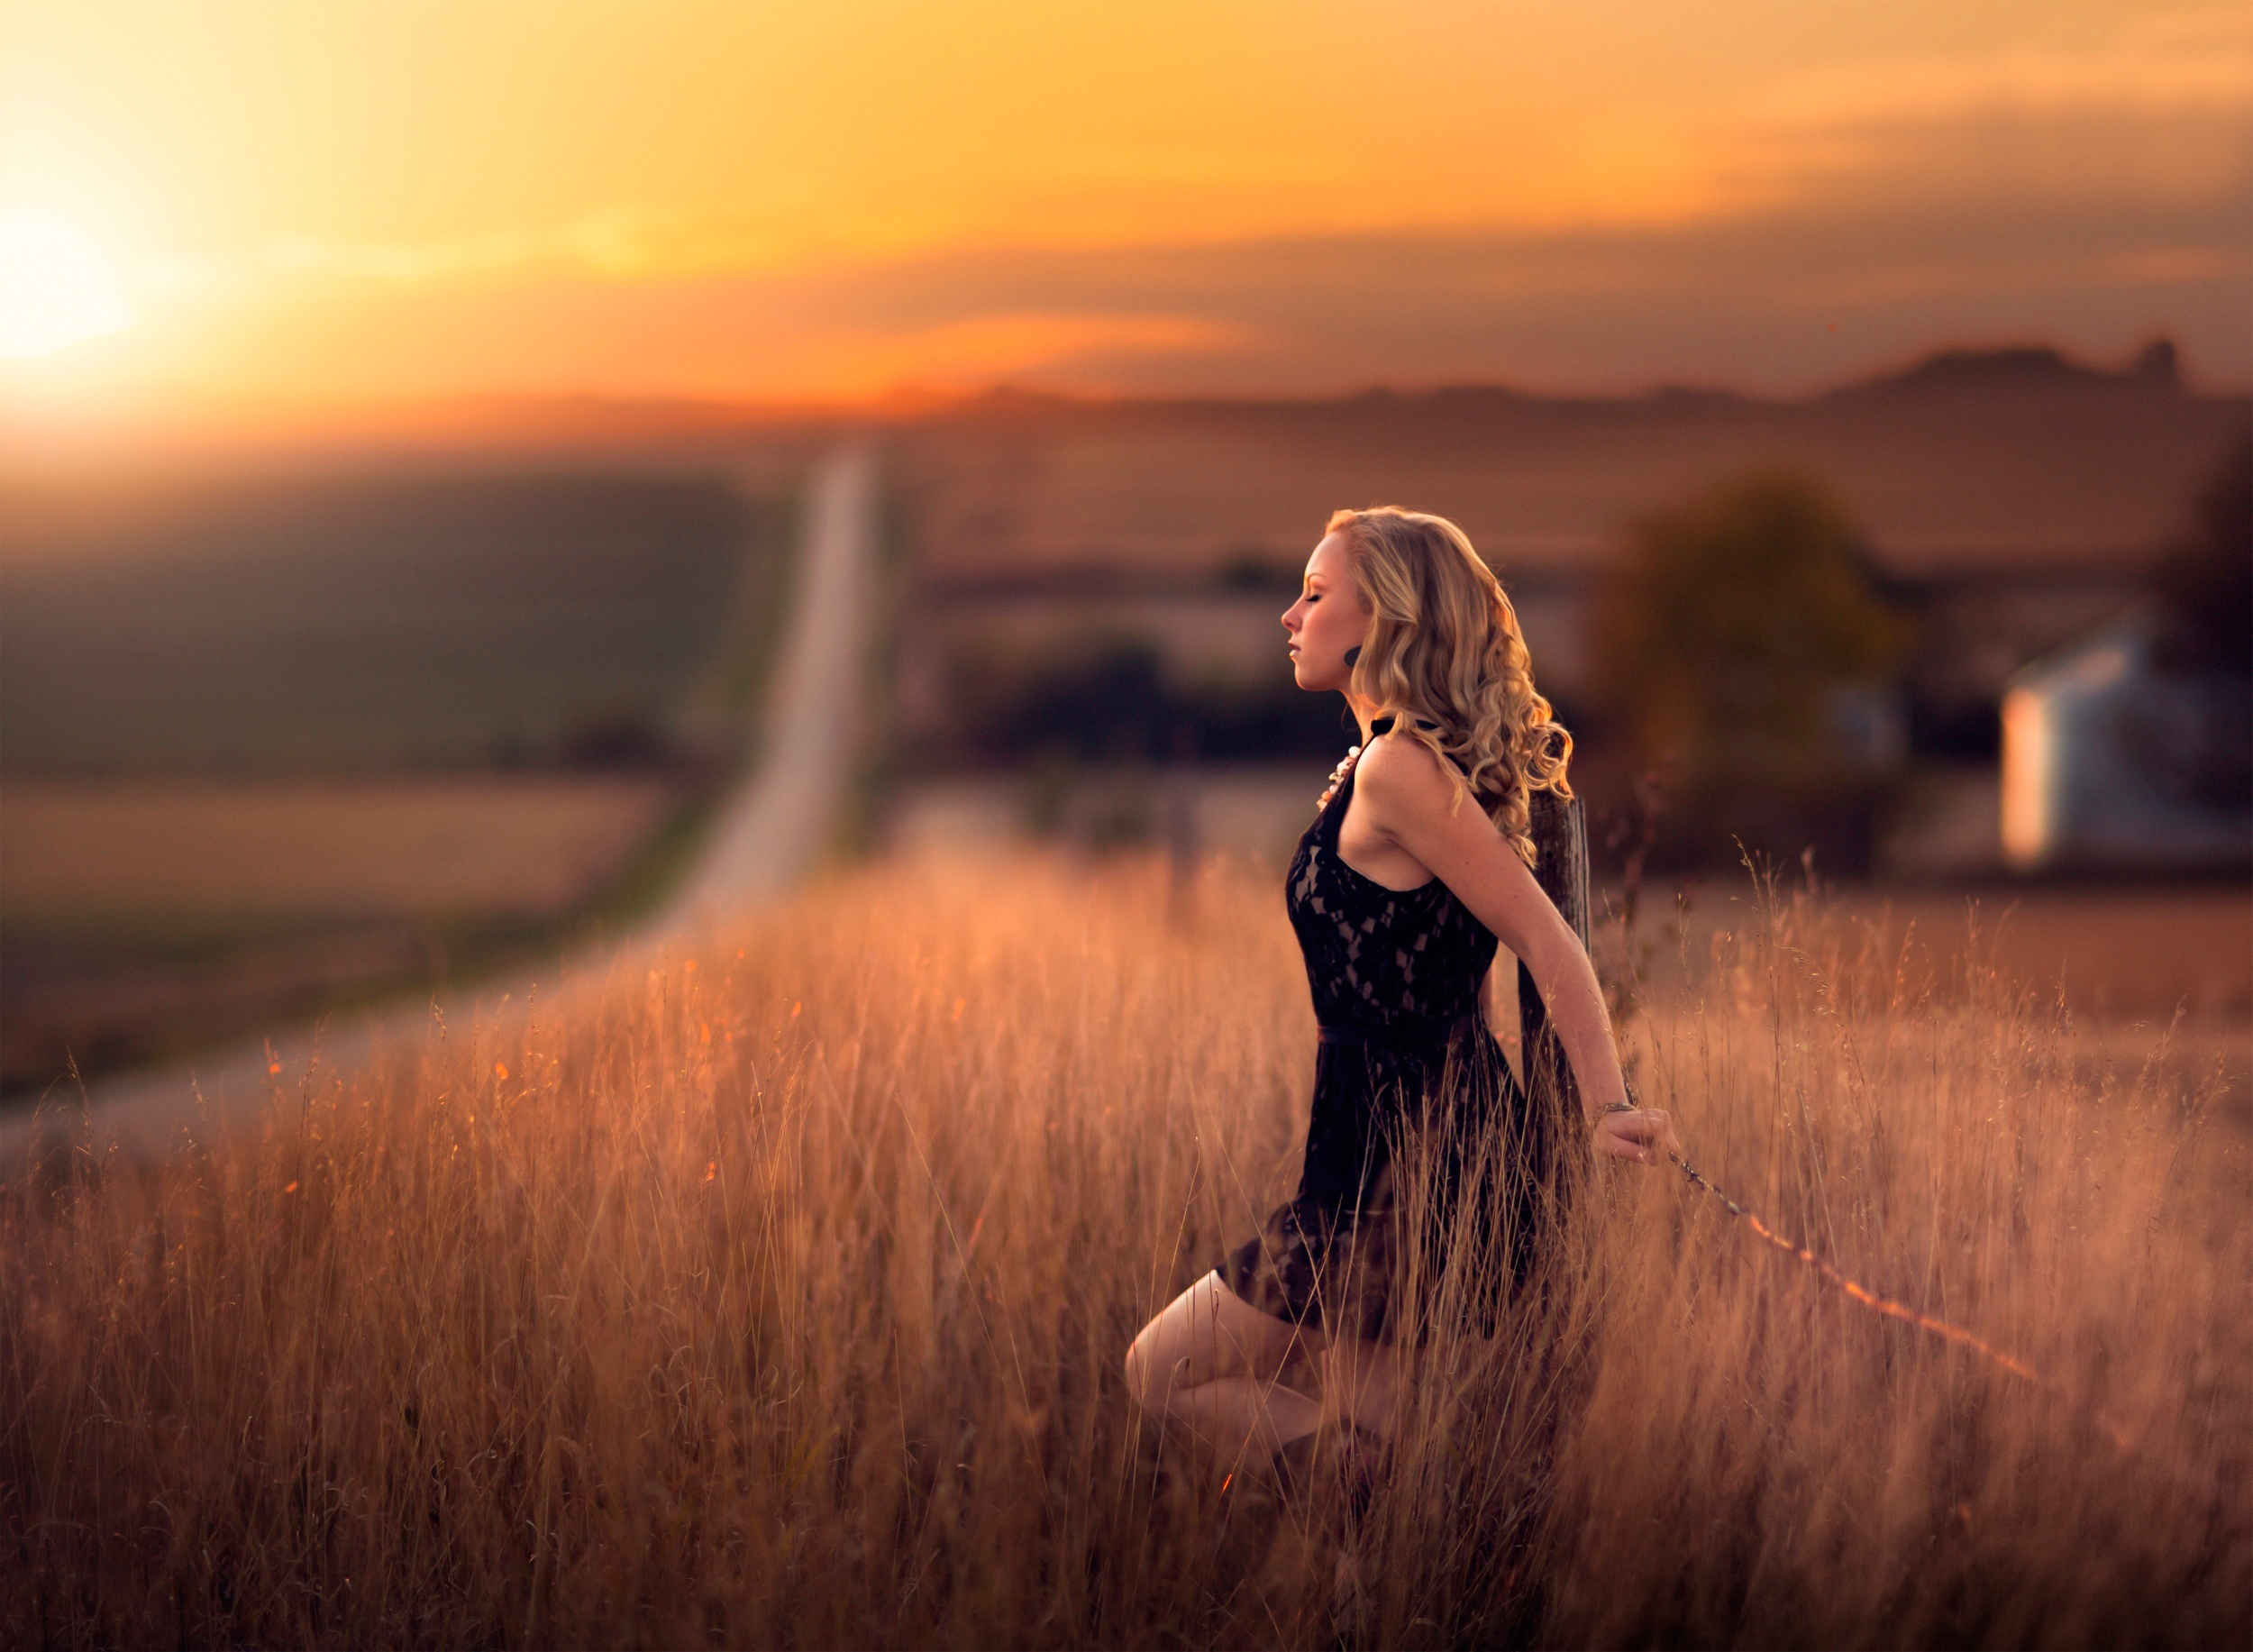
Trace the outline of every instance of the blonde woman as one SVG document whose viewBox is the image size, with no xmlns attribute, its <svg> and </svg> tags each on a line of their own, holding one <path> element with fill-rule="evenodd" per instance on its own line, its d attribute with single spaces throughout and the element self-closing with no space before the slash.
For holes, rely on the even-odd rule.
<svg viewBox="0 0 2253 1652">
<path fill-rule="evenodd" d="M 1542 787 L 1564 794 L 1571 741 L 1533 685 L 1528 654 L 1507 596 L 1459 527 L 1436 516 L 1386 507 L 1334 514 L 1305 568 L 1301 596 L 1282 617 L 1299 688 L 1344 693 L 1363 731 L 1290 864 L 1285 899 L 1308 968 L 1320 1038 L 1300 1189 L 1254 1236 L 1163 1309 L 1136 1337 L 1125 1361 L 1131 1392 L 1148 1411 L 1207 1438 L 1234 1462 L 1248 1452 L 1280 1453 L 1285 1476 L 1326 1421 L 1365 1460 L 1391 1430 L 1398 1383 L 1396 1314 L 1387 1291 L 1399 1243 L 1390 1166 L 1411 1133 L 1435 1150 L 1420 1208 L 1445 1224 L 1470 1218 L 1506 1221 L 1537 1243 L 1540 1200 L 1568 1128 L 1584 1136 L 1598 1154 L 1648 1163 L 1674 1139 L 1665 1114 L 1629 1103 L 1600 988 L 1586 952 L 1532 876 L 1528 794 Z M 1586 1117 L 1570 1126 L 1536 1118 L 1479 1012 L 1479 991 L 1500 942 L 1530 969 L 1574 1073 Z M 1482 1195 L 1510 1210 L 1457 1211 L 1452 1197 L 1468 1152 L 1482 1140 L 1505 1158 L 1500 1191 Z M 1276 1380 L 1287 1361 L 1311 1353 L 1323 1362 L 1320 1401 Z"/>
</svg>

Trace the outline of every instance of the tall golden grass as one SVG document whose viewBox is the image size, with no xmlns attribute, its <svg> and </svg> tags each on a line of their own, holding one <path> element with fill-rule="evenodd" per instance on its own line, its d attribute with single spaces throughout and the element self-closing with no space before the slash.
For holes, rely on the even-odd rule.
<svg viewBox="0 0 2253 1652">
<path fill-rule="evenodd" d="M 1159 868 L 991 862 L 879 868 L 838 879 L 701 948 L 625 964 L 552 1004 L 507 1007 L 342 1082 L 316 1075 L 279 1093 L 262 1133 L 137 1168 L 51 1145 L 10 1171 L 0 1291 L 0 1631 L 11 1644 L 1280 1645 L 2231 1643 L 2253 1622 L 2253 1331 L 2240 1144 L 2209 1122 L 2213 1088 L 2078 1068 L 2036 995 L 1975 967 L 1926 980 L 1902 940 L 1775 892 L 1632 1024 L 1640 1078 L 1703 1170 L 1862 1280 L 1978 1330 L 2043 1372 L 2038 1387 L 1829 1292 L 1667 1170 L 1604 1169 L 1587 1182 L 1544 1291 L 1491 1341 L 1442 1337 L 1422 1351 L 1389 1491 L 1358 1529 L 1159 1433 L 1125 1398 L 1118 1363 L 1130 1334 L 1288 1189 L 1310 1068 L 1311 1015 L 1272 883 L 1216 870 L 1175 923 Z M 1333 1547 L 1352 1540 L 1365 1589 L 1340 1606 Z"/>
</svg>

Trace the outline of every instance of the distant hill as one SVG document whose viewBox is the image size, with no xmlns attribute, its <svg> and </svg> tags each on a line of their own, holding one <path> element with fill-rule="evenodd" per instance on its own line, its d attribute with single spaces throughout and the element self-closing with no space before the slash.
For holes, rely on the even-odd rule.
<svg viewBox="0 0 2253 1652">
<path fill-rule="evenodd" d="M 1881 395 L 1892 392 L 2046 392 L 2068 388 L 2103 388 L 2123 385 L 2167 391 L 2183 389 L 2178 352 L 2172 340 L 2161 338 L 2150 342 L 2125 370 L 2114 370 L 2074 361 L 2053 347 L 2039 345 L 2008 346 L 1991 349 L 1952 349 L 1933 353 L 1904 370 L 1833 392 L 1832 396 Z"/>
<path fill-rule="evenodd" d="M 1332 507 L 1392 501 L 1452 516 L 1504 570 L 1565 573 L 1606 558 L 1635 516 L 1727 476 L 1776 464 L 1818 472 L 1843 491 L 1884 562 L 1903 574 L 2130 568 L 2150 555 L 2182 518 L 2191 492 L 2225 445 L 2253 426 L 2253 398 L 2188 389 L 2170 342 L 2157 341 L 2120 371 L 2079 363 L 2046 346 L 1947 351 L 1878 378 L 1793 402 L 1674 386 L 1632 398 L 1540 397 L 1491 385 L 1364 393 L 1324 400 L 1090 400 L 998 389 L 895 421 L 922 567 L 942 580 L 1108 569 L 1179 578 L 1302 557 Z"/>
</svg>

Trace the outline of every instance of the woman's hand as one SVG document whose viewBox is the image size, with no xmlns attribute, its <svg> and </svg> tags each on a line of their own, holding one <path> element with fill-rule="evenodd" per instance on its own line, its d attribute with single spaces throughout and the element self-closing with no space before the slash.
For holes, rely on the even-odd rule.
<svg viewBox="0 0 2253 1652">
<path fill-rule="evenodd" d="M 1610 1109 L 1597 1117 L 1594 1136 L 1596 1149 L 1600 1155 L 1647 1163 L 1656 1161 L 1664 1152 L 1680 1153 L 1680 1145 L 1668 1115 L 1664 1109 Z"/>
</svg>

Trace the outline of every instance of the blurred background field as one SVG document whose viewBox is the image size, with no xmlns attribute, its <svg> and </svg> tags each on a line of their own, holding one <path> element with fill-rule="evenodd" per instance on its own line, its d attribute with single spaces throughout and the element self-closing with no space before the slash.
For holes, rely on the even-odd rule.
<svg viewBox="0 0 2253 1652">
<path fill-rule="evenodd" d="M 1712 393 L 1565 398 L 1474 388 L 1311 401 L 1126 401 L 993 394 L 860 418 L 882 454 L 893 544 L 861 741 L 867 784 L 838 842 L 906 852 L 1048 841 L 1282 860 L 1351 727 L 1291 684 L 1277 618 L 1319 519 L 1338 502 L 1396 498 L 1457 513 L 1512 589 L 1543 686 L 1578 739 L 1573 780 L 1592 811 L 1599 881 L 1619 879 L 1628 850 L 1665 880 L 1735 877 L 1738 843 L 1785 864 L 1812 847 L 1820 872 L 1929 916 L 2010 905 L 2014 963 L 2092 1016 L 2243 1018 L 2253 937 L 2236 863 L 2168 872 L 2129 860 L 2027 879 L 2005 864 L 2001 701 L 2028 664 L 2162 604 L 2155 580 L 2253 415 L 2246 397 L 2194 389 L 2164 343 L 2110 368 L 2039 350 L 1958 351 L 1803 400 Z M 191 1051 L 279 1020 L 467 979 L 616 920 L 685 864 L 713 799 L 748 762 L 749 712 L 789 592 L 796 479 L 837 420 L 712 414 L 655 435 L 627 422 L 431 459 L 387 450 L 209 476 L 29 470 L 11 481 L 0 552 L 0 972 L 11 1091 Z M 1691 533 L 1721 556 L 1757 528 L 1695 512 L 1778 508 L 1822 552 L 1888 640 L 1883 656 L 1779 690 L 1780 656 L 1729 656 L 1747 625 L 1808 629 L 1788 594 L 1743 616 L 1665 614 L 1689 676 L 1632 689 L 1604 638 L 1647 588 L 1650 534 Z M 1682 706 L 1763 740 L 1783 709 L 1841 695 L 1852 724 L 1822 721 L 1756 773 L 1743 738 L 1685 764 L 1685 725 L 1642 730 Z M 1760 704 L 1698 696 L 1723 680 L 1769 683 Z M 1706 583 L 1771 589 L 1772 577 L 1736 573 Z M 2214 547 L 2243 560 L 2241 519 Z"/>
<path fill-rule="evenodd" d="M 1277 624 L 1319 520 L 1340 503 L 1405 502 L 1459 519 L 1511 590 L 1546 692 L 1581 736 L 1582 771 L 1604 807 L 1627 808 L 1633 773 L 1611 731 L 1590 622 L 1640 519 L 1753 476 L 1795 476 L 1840 500 L 1875 592 L 1902 613 L 1911 640 L 1886 678 L 1887 707 L 1921 790 L 1888 854 L 1922 872 L 1989 873 L 2001 866 L 1999 835 L 1979 813 L 1998 808 L 1999 703 L 2015 671 L 2147 601 L 2149 570 L 2253 417 L 2244 397 L 2189 390 L 2164 344 L 2121 370 L 2102 370 L 2039 350 L 1960 351 L 1805 401 L 1780 402 L 1716 393 L 1569 400 L 1476 388 L 1297 404 L 1110 404 L 998 397 L 903 429 L 900 482 L 917 528 L 913 611 L 895 669 L 910 769 L 1102 760 L 1253 759 L 1302 752 L 1318 773 L 1341 744 L 1335 707 L 1311 705 L 1291 688 Z"/>
<path fill-rule="evenodd" d="M 462 966 L 477 972 L 558 935 L 621 882 L 685 807 L 681 784 L 652 776 L 455 776 L 399 779 L 51 781 L 12 780 L 0 792 L 0 903 L 8 917 L 0 954 L 0 1070 L 15 1084 L 50 1082 L 62 1058 L 85 1075 L 209 1046 L 225 1037 L 350 1005 L 398 983 L 442 985 Z"/>
<path fill-rule="evenodd" d="M 755 625 L 773 610 L 782 569 L 774 504 L 753 503 L 721 477 L 588 473 L 583 467 L 515 475 L 399 470 L 356 474 L 53 479 L 9 488 L 0 552 L 0 700 L 9 716 L 0 759 L 7 773 L 261 773 L 649 762 L 698 734 L 686 720 L 742 701 Z"/>
<path fill-rule="evenodd" d="M 402 469 L 395 464 L 344 471 L 17 479 L 0 503 L 0 1084 L 12 1092 L 186 1053 L 404 989 L 432 987 L 553 950 L 661 889 L 700 815 L 737 770 L 788 582 L 789 498 L 707 470 Z"/>
</svg>

